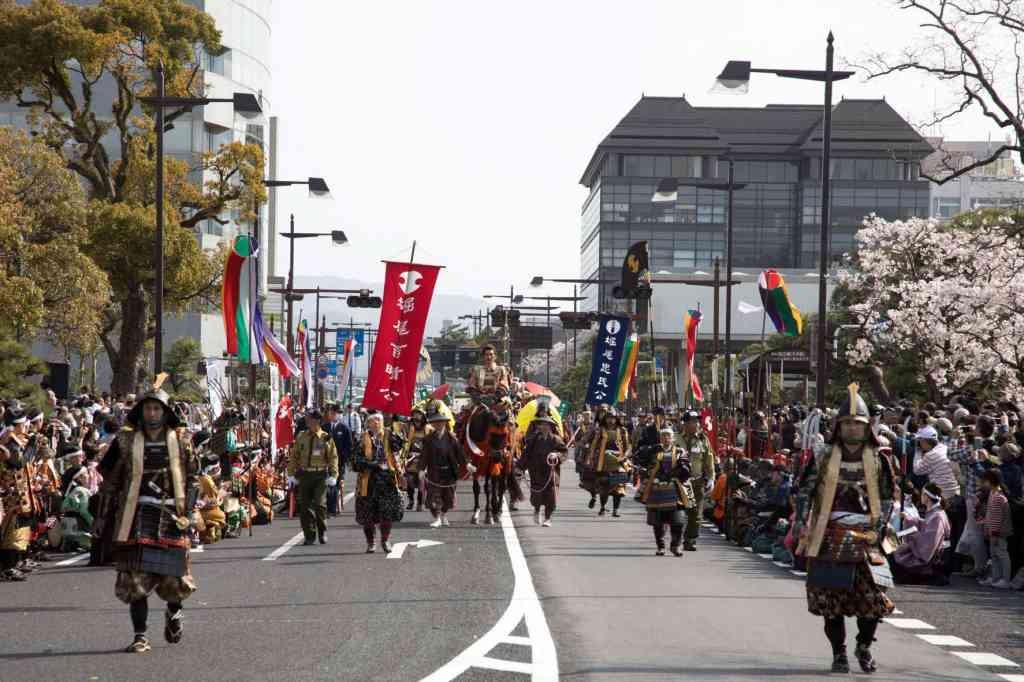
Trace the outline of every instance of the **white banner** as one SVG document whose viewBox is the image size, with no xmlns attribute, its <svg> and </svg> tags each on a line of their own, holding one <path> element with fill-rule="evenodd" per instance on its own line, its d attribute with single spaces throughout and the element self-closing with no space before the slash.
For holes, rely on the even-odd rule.
<svg viewBox="0 0 1024 682">
<path fill-rule="evenodd" d="M 229 396 L 229 386 L 226 375 L 227 361 L 222 359 L 207 359 L 206 363 L 208 396 L 214 420 L 221 415 L 224 403 Z"/>
<path fill-rule="evenodd" d="M 270 378 L 270 398 L 269 403 L 270 417 L 269 421 L 270 435 L 270 451 L 271 461 L 276 464 L 276 410 L 280 400 L 279 379 L 279 370 L 276 364 L 269 362 Z"/>
</svg>

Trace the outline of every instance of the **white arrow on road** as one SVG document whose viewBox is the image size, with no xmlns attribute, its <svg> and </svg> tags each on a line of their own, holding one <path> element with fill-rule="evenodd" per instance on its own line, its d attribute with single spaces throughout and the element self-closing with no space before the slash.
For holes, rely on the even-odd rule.
<svg viewBox="0 0 1024 682">
<path fill-rule="evenodd" d="M 422 549 L 428 547 L 445 544 L 443 542 L 431 540 L 420 540 L 416 542 L 403 542 L 394 544 L 391 551 L 387 556 L 388 559 L 400 559 L 404 554 L 406 549 L 411 546 Z"/>
</svg>

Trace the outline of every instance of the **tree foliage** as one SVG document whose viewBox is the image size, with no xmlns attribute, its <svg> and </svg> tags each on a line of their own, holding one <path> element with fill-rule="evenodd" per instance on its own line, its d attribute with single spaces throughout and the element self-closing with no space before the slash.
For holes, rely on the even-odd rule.
<svg viewBox="0 0 1024 682">
<path fill-rule="evenodd" d="M 41 408 L 45 405 L 45 395 L 33 378 L 47 373 L 46 365 L 31 355 L 25 345 L 12 338 L 0 337 L 0 394 L 7 399 L 15 399 L 29 405 Z"/>
<path fill-rule="evenodd" d="M 114 392 L 132 391 L 147 343 L 155 331 L 152 323 L 155 238 L 155 135 L 152 110 L 139 99 L 154 94 L 155 70 L 163 63 L 166 95 L 194 97 L 205 94 L 199 57 L 201 51 L 218 52 L 221 38 L 212 18 L 183 0 L 102 0 L 95 5 L 79 6 L 52 0 L 39 0 L 27 5 L 0 0 L 0 95 L 29 110 L 33 132 L 56 152 L 86 186 L 90 199 L 85 250 L 109 277 L 114 301 L 106 308 L 99 334 L 114 371 Z M 203 253 L 192 230 L 208 219 L 222 222 L 226 211 L 235 209 L 240 220 L 252 219 L 254 206 L 265 199 L 263 154 L 260 145 L 232 143 L 189 160 L 165 158 L 165 308 L 173 312 L 215 297 L 223 253 Z M 188 112 L 183 109 L 167 111 L 165 126 Z M 202 176 L 202 186 L 190 180 Z"/>
<path fill-rule="evenodd" d="M 79 247 L 87 235 L 87 200 L 73 173 L 66 169 L 62 158 L 43 143 L 18 130 L 0 127 L 0 332 L 31 338 L 41 332 L 53 342 L 68 350 L 86 351 L 94 347 L 99 336 L 103 310 L 109 302 L 109 287 L 106 275 Z"/>
<path fill-rule="evenodd" d="M 202 394 L 199 383 L 200 378 L 196 372 L 197 366 L 202 357 L 199 341 L 190 337 L 183 337 L 175 340 L 166 354 L 164 362 L 164 371 L 168 372 L 171 392 L 175 399 L 198 401 L 202 399 Z"/>
<path fill-rule="evenodd" d="M 889 222 L 872 215 L 857 236 L 858 254 L 849 271 L 842 273 L 840 283 L 849 294 L 849 312 L 861 331 L 845 356 L 854 364 L 912 365 L 928 387 L 929 397 L 938 398 L 962 392 L 991 392 L 1004 397 L 1019 397 L 1024 386 L 1024 212 L 989 210 L 964 214 L 945 227 L 925 219 Z"/>
<path fill-rule="evenodd" d="M 993 147 L 987 156 L 962 164 L 949 152 L 942 155 L 938 168 L 929 179 L 941 184 L 994 161 L 1007 151 L 1011 151 L 1024 163 L 1024 107 L 1019 93 L 1024 89 L 1024 12 L 1018 0 L 897 0 L 898 8 L 912 13 L 922 20 L 923 37 L 919 41 L 910 43 L 898 53 L 874 53 L 866 55 L 859 66 L 867 73 L 869 80 L 906 72 L 919 74 L 932 79 L 947 90 L 950 96 L 948 103 L 935 112 L 931 120 L 922 122 L 923 126 L 937 125 L 968 112 L 979 113 L 1010 136 L 1008 142 Z"/>
</svg>

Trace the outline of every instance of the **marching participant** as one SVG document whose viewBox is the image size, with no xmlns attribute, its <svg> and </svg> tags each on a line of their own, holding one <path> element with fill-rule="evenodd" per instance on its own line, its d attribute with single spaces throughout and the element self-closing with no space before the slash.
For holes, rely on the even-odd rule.
<svg viewBox="0 0 1024 682">
<path fill-rule="evenodd" d="M 677 558 L 683 554 L 680 546 L 689 508 L 694 504 L 693 491 L 689 481 L 690 477 L 689 464 L 682 449 L 672 444 L 674 433 L 670 427 L 661 429 L 659 445 L 648 446 L 644 459 L 649 463 L 647 480 L 642 490 L 641 499 L 647 509 L 647 524 L 652 526 L 656 543 L 656 555 L 665 556 L 665 525 L 670 526 L 670 550 Z"/>
<path fill-rule="evenodd" d="M 591 441 L 589 460 L 592 464 L 596 475 L 596 487 L 599 494 L 601 506 L 598 515 L 602 516 L 606 515 L 608 498 L 612 497 L 613 503 L 612 517 L 618 518 L 621 502 L 626 493 L 625 485 L 628 480 L 630 465 L 629 458 L 631 453 L 628 434 L 621 425 L 614 408 L 609 406 L 600 421 L 600 428 Z"/>
<path fill-rule="evenodd" d="M 701 426 L 699 413 L 690 409 L 683 414 L 683 433 L 679 442 L 684 457 L 688 460 L 693 496 L 692 505 L 688 506 L 686 511 L 688 518 L 685 534 L 684 549 L 688 551 L 697 551 L 696 542 L 698 538 L 705 494 L 710 493 L 716 478 L 714 452 L 712 444 Z"/>
<path fill-rule="evenodd" d="M 305 540 L 303 545 L 314 545 L 318 539 L 321 544 L 326 544 L 327 489 L 336 485 L 339 474 L 338 456 L 333 437 L 321 428 L 322 415 L 317 409 L 310 409 L 305 416 L 306 429 L 299 434 L 292 446 L 288 462 L 288 484 L 296 489 L 296 503 Z"/>
<path fill-rule="evenodd" d="M 433 431 L 433 427 L 427 423 L 426 415 L 422 409 L 414 408 L 411 413 L 408 432 L 404 446 L 402 450 L 400 461 L 405 474 L 405 480 L 408 499 L 406 510 L 412 510 L 414 502 L 416 511 L 422 511 L 423 505 L 423 493 L 421 489 L 421 478 L 420 474 L 423 448 L 425 437 Z"/>
<path fill-rule="evenodd" d="M 582 423 L 578 430 L 576 437 L 575 461 L 579 478 L 579 487 L 590 494 L 588 508 L 593 509 L 597 501 L 597 492 L 596 473 L 594 469 L 595 463 L 591 456 L 591 448 L 594 438 L 601 431 L 600 423 L 607 408 L 605 405 L 598 405 L 595 410 L 596 416 L 587 411 L 583 415 Z"/>
<path fill-rule="evenodd" d="M 427 506 L 434 518 L 433 522 L 428 525 L 433 528 L 450 525 L 446 515 L 454 505 L 456 489 L 460 470 L 464 464 L 471 473 L 475 472 L 475 467 L 467 462 L 464 452 L 456 437 L 451 432 L 449 417 L 440 410 L 435 401 L 428 406 L 426 418 L 431 428 L 422 441 L 421 469 L 425 481 Z"/>
<path fill-rule="evenodd" d="M 534 522 L 545 527 L 551 527 L 551 518 L 556 507 L 560 477 L 560 468 L 568 449 L 561 437 L 555 433 L 556 422 L 550 416 L 548 403 L 540 402 L 525 439 L 523 454 L 519 462 L 520 467 L 528 470 L 530 475 L 530 502 L 534 509 Z M 540 509 L 544 506 L 544 521 L 540 517 Z"/>
<path fill-rule="evenodd" d="M 482 365 L 474 367 L 468 378 L 466 392 L 473 396 L 484 395 L 509 395 L 511 382 L 511 372 L 508 367 L 498 364 L 496 352 L 494 345 L 487 344 L 481 348 Z"/>
<path fill-rule="evenodd" d="M 893 583 L 880 548 L 882 534 L 888 525 L 895 490 L 894 477 L 888 459 L 879 457 L 866 403 L 858 394 L 858 384 L 850 384 L 848 397 L 840 408 L 829 451 L 809 460 L 801 476 L 801 487 L 811 500 L 806 531 L 795 552 L 808 558 L 807 599 L 809 612 L 824 618 L 826 635 L 833 649 L 832 672 L 848 672 L 845 617 L 856 617 L 858 630 L 855 654 L 862 671 L 870 673 L 878 668 L 870 650 L 880 619 L 892 613 L 894 606 L 884 590 Z"/>
<path fill-rule="evenodd" d="M 0 524 L 0 582 L 25 580 L 25 573 L 18 567 L 25 558 L 31 536 L 33 506 L 28 464 L 25 451 L 29 444 L 28 422 L 24 411 L 19 408 L 10 408 L 5 415 L 6 430 L 0 442 L 0 501 L 3 513 Z"/>
<path fill-rule="evenodd" d="M 399 491 L 402 474 L 399 462 L 393 453 L 392 434 L 384 428 L 383 416 L 379 413 L 373 413 L 367 417 L 361 447 L 356 449 L 353 458 L 353 470 L 358 472 L 356 499 L 356 522 L 363 527 L 367 543 L 366 553 L 374 553 L 375 526 L 380 526 L 380 548 L 386 555 L 392 549 L 388 541 L 393 522 L 401 520 L 404 514 Z"/>
<path fill-rule="evenodd" d="M 197 589 L 190 568 L 189 513 L 196 498 L 195 479 L 199 464 L 192 452 L 190 439 L 176 414 L 171 410 L 168 395 L 159 388 L 165 375 L 161 375 L 150 390 L 135 405 L 126 418 L 128 427 L 118 434 L 106 456 L 112 468 L 103 483 L 103 492 L 110 499 L 116 499 L 117 507 L 113 517 L 113 556 L 117 571 L 115 590 L 116 597 L 129 606 L 135 636 L 127 651 L 133 653 L 149 652 L 152 647 L 147 637 L 148 595 L 154 590 L 166 603 L 164 638 L 169 643 L 179 643 L 183 635 L 182 602 Z"/>
</svg>

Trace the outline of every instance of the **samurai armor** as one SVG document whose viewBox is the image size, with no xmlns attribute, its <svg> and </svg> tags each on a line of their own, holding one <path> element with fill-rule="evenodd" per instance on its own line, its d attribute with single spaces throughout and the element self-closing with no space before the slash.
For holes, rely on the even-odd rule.
<svg viewBox="0 0 1024 682">
<path fill-rule="evenodd" d="M 881 553 L 873 547 L 875 535 L 873 531 L 829 526 L 826 530 L 818 556 L 822 559 L 842 563 L 859 563 L 867 561 L 877 563 Z"/>
<path fill-rule="evenodd" d="M 813 588 L 850 591 L 854 586 L 854 581 L 858 564 L 850 563 L 840 563 L 819 559 L 814 559 L 809 561 L 808 565 L 807 586 Z"/>
<path fill-rule="evenodd" d="M 619 453 L 612 450 L 605 450 L 601 456 L 603 457 L 603 466 L 599 468 L 605 472 L 613 472 L 619 469 L 620 467 Z"/>
<path fill-rule="evenodd" d="M 625 485 L 630 479 L 630 475 L 626 472 L 620 472 L 614 471 L 606 474 L 609 487 L 611 486 Z"/>
<path fill-rule="evenodd" d="M 149 545 L 122 545 L 114 547 L 115 562 L 119 571 L 126 571 L 146 573 L 176 577 L 180 577 L 188 574 L 188 559 L 187 552 L 184 548 L 164 547 Z"/>
<path fill-rule="evenodd" d="M 679 484 L 675 481 L 663 482 L 659 481 L 655 481 L 651 483 L 645 503 L 648 509 L 675 509 L 681 505 L 681 497 L 679 488 Z"/>
</svg>

